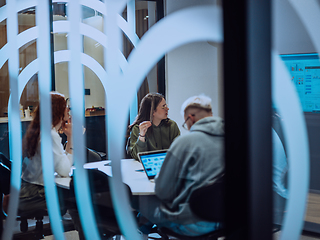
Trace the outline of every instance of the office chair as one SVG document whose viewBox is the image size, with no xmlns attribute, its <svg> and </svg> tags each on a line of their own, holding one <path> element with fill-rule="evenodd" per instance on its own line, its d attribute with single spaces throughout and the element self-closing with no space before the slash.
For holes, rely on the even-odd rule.
<svg viewBox="0 0 320 240">
<path fill-rule="evenodd" d="M 187 236 L 176 233 L 171 230 L 167 228 L 162 228 L 157 230 L 159 231 L 157 232 L 161 237 L 162 240 L 167 240 L 172 239 L 168 236 L 174 237 L 175 239 L 182 240 L 217 240 L 221 237 L 225 236 L 225 231 L 222 229 L 216 230 L 212 232 L 199 236 Z"/>
<path fill-rule="evenodd" d="M 20 230 L 23 234 L 21 235 L 25 235 L 28 236 L 28 239 L 42 239 L 44 238 L 44 234 L 43 221 L 44 216 L 48 216 L 48 214 L 47 209 L 39 208 L 36 207 L 36 205 L 31 209 L 22 209 L 18 208 L 18 211 L 16 220 L 21 222 L 20 223 Z M 34 230 L 28 232 L 28 220 L 32 220 L 35 219 L 36 221 L 36 226 Z"/>
<path fill-rule="evenodd" d="M 190 207 L 193 213 L 197 216 L 205 221 L 214 222 L 219 222 L 223 224 L 225 220 L 224 207 L 224 179 L 226 178 L 222 174 L 217 181 L 212 184 L 205 186 L 194 191 L 190 197 L 189 202 Z M 164 240 L 168 240 L 170 236 L 183 240 L 198 240 L 217 239 L 221 237 L 225 236 L 225 232 L 223 228 L 214 231 L 200 236 L 187 236 L 178 234 L 167 228 L 161 228 L 157 230 L 159 234 Z"/>
<path fill-rule="evenodd" d="M 11 165 L 10 160 L 8 160 L 1 152 L 0 155 L 0 178 L 1 180 L 0 185 L 0 189 L 1 207 L 1 212 L 0 235 L 0 239 L 2 234 L 3 228 L 3 221 L 6 217 L 6 215 L 3 210 L 2 206 L 3 196 L 5 194 L 9 194 L 10 190 L 10 184 L 11 168 L 9 168 L 6 164 L 4 164 L 6 161 L 10 161 L 6 163 L 10 163 L 10 167 L 11 167 Z"/>
<path fill-rule="evenodd" d="M 102 154 L 92 149 L 88 148 L 87 149 L 87 161 L 88 163 L 91 162 L 101 161 L 103 157 L 104 156 L 100 155 Z"/>
<path fill-rule="evenodd" d="M 97 151 L 86 147 L 86 152 L 87 160 L 88 164 L 90 162 L 94 162 L 104 160 L 106 160 L 106 153 L 100 152 Z M 63 147 L 65 150 L 67 142 L 66 140 L 63 144 Z M 62 137 L 66 135 L 62 134 L 60 136 Z"/>
<path fill-rule="evenodd" d="M 41 208 L 23 209 L 18 209 L 18 214 L 17 221 L 20 221 L 20 230 L 23 234 L 15 234 L 15 238 L 20 236 L 23 239 L 43 239 L 45 235 L 49 235 L 52 234 L 51 229 L 49 224 L 44 225 L 43 220 L 45 216 L 48 216 L 48 210 L 42 206 Z M 60 213 L 62 217 L 67 211 L 67 207 L 65 203 L 65 199 L 68 199 L 69 195 L 69 190 L 57 187 L 58 196 L 60 208 Z M 68 221 L 63 221 L 64 232 L 65 231 L 75 230 L 74 229 L 73 223 L 67 220 Z M 33 220 L 31 219 L 36 219 L 36 224 L 35 229 L 30 231 L 28 228 L 28 220 Z"/>
<path fill-rule="evenodd" d="M 47 215 L 47 211 L 39 210 L 35 211 L 26 211 L 24 212 L 18 211 L 18 215 L 17 220 L 22 222 L 20 224 L 20 229 L 23 233 L 27 232 L 28 228 L 28 224 L 27 220 L 30 219 L 35 219 L 37 220 L 36 224 L 36 228 L 34 234 L 35 235 L 33 239 L 42 239 L 43 237 L 43 221 L 42 223 L 43 216 Z M 0 153 L 0 166 L 1 172 L 0 176 L 1 180 L 1 204 L 3 199 L 3 194 L 9 194 L 10 192 L 10 185 L 11 165 L 11 161 L 4 156 L 4 154 Z M 1 209 L 2 211 L 1 215 L 0 236 L 1 236 L 3 228 L 3 222 L 2 220 L 6 218 L 6 214 L 4 213 L 2 209 L 2 205 L 1 205 Z"/>
<path fill-rule="evenodd" d="M 130 138 L 131 140 L 130 135 L 130 133 L 128 133 L 128 138 L 126 139 L 125 154 L 125 158 L 128 159 L 132 158 L 129 147 L 130 145 Z"/>
<path fill-rule="evenodd" d="M 117 222 L 111 198 L 111 194 L 109 184 L 110 177 L 104 173 L 96 169 L 87 169 L 88 173 L 89 182 L 90 190 L 90 194 L 94 210 L 97 226 L 100 235 L 102 239 L 107 239 L 117 235 L 121 235 L 121 232 Z M 70 197 L 68 206 L 69 212 L 72 217 L 75 224 L 76 229 L 79 231 L 80 239 L 84 238 L 81 226 L 76 203 L 75 197 L 74 186 L 74 182 L 73 177 L 70 183 Z M 131 198 L 132 194 L 128 185 L 124 184 L 125 188 Z M 76 169 L 74 174 L 77 174 Z"/>
<path fill-rule="evenodd" d="M 11 169 L 12 161 L 11 163 L 11 159 L 10 161 L 1 151 L 0 154 L 0 162 L 4 164 L 4 165 L 10 169 Z"/>
<path fill-rule="evenodd" d="M 190 197 L 189 201 L 190 207 L 193 213 L 204 220 L 214 222 L 224 222 L 225 220 L 224 207 L 225 209 L 224 193 L 224 189 L 225 175 L 221 175 L 217 181 L 212 184 L 205 186 L 194 191 Z"/>
<path fill-rule="evenodd" d="M 26 233 L 28 230 L 28 219 L 35 219 L 36 221 L 36 226 L 34 232 L 33 230 L 33 234 L 32 239 L 42 239 L 44 238 L 43 229 L 43 220 L 44 216 L 48 216 L 48 214 L 47 210 L 41 209 L 37 209 L 39 210 L 28 211 L 24 211 L 18 210 L 17 222 L 18 221 L 20 221 L 20 231 L 24 233 Z"/>
<path fill-rule="evenodd" d="M 45 210 L 36 210 L 34 211 L 18 211 L 18 213 L 17 220 L 21 222 L 20 225 L 20 230 L 24 233 L 28 231 L 28 224 L 27 220 L 30 219 L 37 219 L 35 233 L 34 239 L 42 239 L 43 237 L 43 223 L 42 221 L 43 217 L 48 215 L 47 211 Z M 9 194 L 10 192 L 10 183 L 11 167 L 12 163 L 4 154 L 0 153 L 0 157 L 1 177 L 1 204 L 2 202 L 3 194 Z M 2 210 L 2 217 L 1 219 L 3 220 L 6 216 Z M 2 233 L 2 220 L 1 222 L 1 232 Z"/>
</svg>

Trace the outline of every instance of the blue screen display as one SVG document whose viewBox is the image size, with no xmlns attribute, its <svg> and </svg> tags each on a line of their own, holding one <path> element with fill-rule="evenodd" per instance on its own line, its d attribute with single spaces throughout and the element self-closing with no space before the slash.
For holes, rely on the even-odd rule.
<svg viewBox="0 0 320 240">
<path fill-rule="evenodd" d="M 295 86 L 300 99 L 301 104 L 304 112 L 316 112 L 320 113 L 320 63 L 318 54 L 314 53 L 306 53 L 302 54 L 294 54 L 280 55 L 291 75 L 291 79 Z"/>
<path fill-rule="evenodd" d="M 165 153 L 153 154 L 140 156 L 141 158 L 142 164 L 143 164 L 145 169 L 148 176 L 152 176 L 152 177 L 156 176 L 159 171 L 160 171 L 161 167 L 166 155 L 166 151 Z"/>
</svg>

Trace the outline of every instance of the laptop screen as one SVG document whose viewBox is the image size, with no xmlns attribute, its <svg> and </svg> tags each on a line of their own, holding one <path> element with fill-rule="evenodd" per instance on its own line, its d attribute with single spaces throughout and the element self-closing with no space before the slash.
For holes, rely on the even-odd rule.
<svg viewBox="0 0 320 240">
<path fill-rule="evenodd" d="M 139 157 L 142 164 L 147 175 L 149 179 L 153 179 L 158 173 L 160 171 L 161 167 L 166 155 L 167 151 L 168 150 L 163 150 L 159 151 L 155 151 L 139 153 Z"/>
</svg>

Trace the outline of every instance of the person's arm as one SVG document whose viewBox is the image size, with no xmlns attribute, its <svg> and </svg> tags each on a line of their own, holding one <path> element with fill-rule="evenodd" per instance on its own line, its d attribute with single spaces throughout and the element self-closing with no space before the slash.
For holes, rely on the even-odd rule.
<svg viewBox="0 0 320 240">
<path fill-rule="evenodd" d="M 135 125 L 132 129 L 130 136 L 129 152 L 134 159 L 138 160 L 138 158 L 137 154 L 140 152 L 147 151 L 147 140 L 143 141 L 139 138 L 141 138 L 139 135 L 139 126 L 137 125 Z"/>
<path fill-rule="evenodd" d="M 279 136 L 273 128 L 272 131 L 273 152 L 273 188 L 278 194 L 284 198 L 288 198 L 288 189 L 285 187 L 284 182 L 284 178 L 285 174 L 288 169 L 287 159 L 286 156 L 284 148 Z"/>
<path fill-rule="evenodd" d="M 171 126 L 171 135 L 172 143 L 179 135 L 180 137 L 180 130 L 176 122 L 172 121 L 170 128 Z"/>
<path fill-rule="evenodd" d="M 52 129 L 51 133 L 52 137 L 52 146 L 54 161 L 54 166 L 55 170 L 60 176 L 64 176 L 65 177 L 69 176 L 70 171 L 73 164 L 73 155 L 67 152 L 63 149 L 63 145 L 61 143 L 61 138 L 55 130 L 56 129 Z M 71 146 L 71 142 L 70 144 L 68 140 L 70 152 L 71 150 L 72 152 Z"/>
<path fill-rule="evenodd" d="M 64 133 L 67 137 L 67 143 L 65 149 L 66 152 L 70 154 L 74 153 L 73 152 L 72 135 L 72 128 L 71 119 L 69 119 L 68 122 L 63 124 L 62 129 Z"/>
</svg>

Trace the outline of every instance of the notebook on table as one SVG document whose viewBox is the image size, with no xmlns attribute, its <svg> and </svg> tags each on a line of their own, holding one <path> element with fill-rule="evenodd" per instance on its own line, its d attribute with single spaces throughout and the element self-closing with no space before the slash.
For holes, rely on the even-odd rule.
<svg viewBox="0 0 320 240">
<path fill-rule="evenodd" d="M 145 172 L 147 176 L 150 181 L 154 181 L 155 176 L 157 175 L 161 168 L 163 162 L 167 153 L 167 149 L 163 150 L 157 150 L 145 152 L 142 152 L 138 153 L 138 156 L 139 160 L 143 166 Z"/>
</svg>

